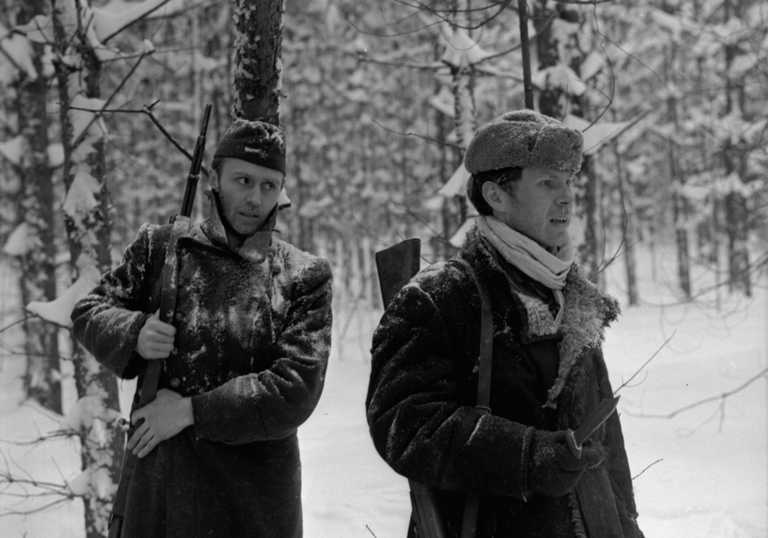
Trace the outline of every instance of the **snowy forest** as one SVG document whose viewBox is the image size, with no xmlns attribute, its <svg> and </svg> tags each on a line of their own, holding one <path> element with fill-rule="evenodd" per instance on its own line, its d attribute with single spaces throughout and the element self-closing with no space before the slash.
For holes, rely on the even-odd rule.
<svg viewBox="0 0 768 538">
<path fill-rule="evenodd" d="M 382 309 L 373 254 L 410 236 L 422 239 L 422 266 L 454 256 L 475 213 L 466 197 L 463 152 L 475 129 L 506 111 L 532 107 L 584 132 L 584 160 L 576 185 L 578 222 L 572 228 L 580 265 L 594 283 L 620 300 L 624 314 L 605 346 L 614 386 L 620 387 L 629 453 L 636 479 L 640 524 L 647 536 L 758 537 L 768 533 L 767 453 L 768 281 L 768 2 L 759 0 L 325 0 L 0 0 L 0 437 L 0 529 L 2 536 L 105 536 L 125 440 L 121 424 L 134 388 L 111 374 L 70 337 L 71 307 L 118 261 L 143 222 L 164 223 L 179 212 L 191 156 L 206 104 L 212 105 L 204 167 L 232 118 L 266 119 L 283 127 L 288 145 L 287 207 L 279 214 L 279 237 L 329 260 L 334 274 L 334 345 L 323 402 L 302 435 L 306 536 L 404 537 L 409 510 L 407 484 L 379 461 L 367 435 L 363 408 L 371 335 Z M 204 168 L 193 218 L 203 219 Z M 362 495 L 341 488 L 359 477 Z M 338 435 L 353 444 L 339 453 Z"/>
</svg>

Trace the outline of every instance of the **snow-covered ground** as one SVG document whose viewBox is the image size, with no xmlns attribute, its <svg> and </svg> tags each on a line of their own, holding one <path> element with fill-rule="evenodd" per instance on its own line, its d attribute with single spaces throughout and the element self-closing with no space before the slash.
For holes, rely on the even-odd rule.
<svg viewBox="0 0 768 538">
<path fill-rule="evenodd" d="M 662 257 L 655 281 L 650 278 L 650 257 L 643 252 L 640 291 L 644 306 L 628 308 L 620 286 L 622 261 L 608 269 L 609 290 L 624 303 L 624 314 L 610 331 L 604 348 L 615 389 L 622 385 L 671 337 L 646 368 L 620 391 L 622 420 L 635 486 L 641 526 L 648 538 L 762 538 L 768 533 L 767 409 L 768 403 L 765 377 L 721 401 L 717 397 L 740 387 L 766 367 L 768 344 L 768 296 L 761 287 L 751 301 L 724 298 L 718 311 L 712 293 L 693 303 L 680 304 L 671 290 L 674 274 L 673 256 Z M 406 482 L 382 463 L 371 444 L 365 423 L 364 400 L 368 381 L 370 336 L 380 312 L 340 307 L 336 315 L 334 348 L 324 394 L 314 415 L 300 430 L 303 459 L 305 537 L 310 538 L 403 538 L 410 510 Z M 11 331 L 0 335 L 0 440 L 28 440 L 56 427 L 56 422 L 32 404 L 20 402 L 23 360 L 1 351 L 18 344 Z M 9 511 L 29 509 L 30 503 L 19 498 L 0 494 L 0 536 L 11 538 L 83 538 L 82 505 L 78 500 L 27 516 L 5 516 Z M 0 464 L 43 480 L 58 482 L 76 475 L 80 461 L 74 443 L 62 441 L 42 446 L 0 444 L 5 459 Z M 13 321 L 12 301 L 6 292 L 15 288 L 7 273 L 0 273 L 0 326 Z M 668 415 L 711 396 L 717 399 L 667 418 L 655 418 L 651 415 Z"/>
</svg>

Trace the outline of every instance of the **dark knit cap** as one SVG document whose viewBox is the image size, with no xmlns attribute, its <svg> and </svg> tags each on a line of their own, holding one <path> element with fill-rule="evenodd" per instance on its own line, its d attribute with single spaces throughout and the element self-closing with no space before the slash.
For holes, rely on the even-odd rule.
<svg viewBox="0 0 768 538">
<path fill-rule="evenodd" d="M 286 170 L 286 156 L 284 134 L 280 128 L 271 124 L 259 121 L 250 121 L 238 117 L 230 126 L 220 141 L 214 155 L 214 159 L 221 158 L 235 158 L 278 171 L 285 174 Z"/>
<path fill-rule="evenodd" d="M 522 110 L 505 113 L 477 130 L 465 153 L 465 168 L 472 174 L 479 172 L 513 167 L 528 168 L 532 167 L 553 168 L 565 171 L 577 172 L 581 168 L 583 137 L 580 131 L 567 127 L 561 122 L 532 110 Z"/>
</svg>

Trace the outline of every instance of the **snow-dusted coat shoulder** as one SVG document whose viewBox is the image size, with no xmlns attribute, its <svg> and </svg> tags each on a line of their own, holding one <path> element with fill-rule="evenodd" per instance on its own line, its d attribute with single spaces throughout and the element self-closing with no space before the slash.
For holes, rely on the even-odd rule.
<svg viewBox="0 0 768 538">
<path fill-rule="evenodd" d="M 640 538 L 631 480 L 618 415 L 614 414 L 592 438 L 592 443 L 604 456 L 601 466 L 585 472 L 572 494 L 554 498 L 533 492 L 526 480 L 534 429 L 554 431 L 577 427 L 600 400 L 613 395 L 601 349 L 604 328 L 618 316 L 618 304 L 585 280 L 577 266 L 573 266 L 564 289 L 565 305 L 559 327 L 544 301 L 520 287 L 510 276 L 515 270 L 472 230 L 458 255 L 468 262 L 489 291 L 494 328 L 490 415 L 476 410 L 481 308 L 479 293 L 471 273 L 462 264 L 452 261 L 435 264 L 419 273 L 393 300 L 374 334 L 367 410 L 371 436 L 379 453 L 395 471 L 409 478 L 437 488 L 438 505 L 451 537 L 460 537 L 465 492 L 480 494 L 477 538 L 512 536 L 523 538 Z"/>
<path fill-rule="evenodd" d="M 187 228 L 176 243 L 179 266 L 175 350 L 165 362 L 163 386 L 192 399 L 195 424 L 160 445 L 137 464 L 130 487 L 123 536 L 129 538 L 218 536 L 301 537 L 300 462 L 296 430 L 310 415 L 321 396 L 330 348 L 332 283 L 330 264 L 273 237 L 266 251 L 249 249 L 248 241 L 238 252 L 230 250 L 218 219 Z M 122 378 L 142 377 L 147 362 L 134 351 L 140 329 L 148 316 L 158 309 L 161 295 L 161 275 L 172 226 L 145 225 L 125 253 L 121 265 L 104 275 L 98 286 L 76 305 L 72 315 L 75 335 L 96 358 Z"/>
</svg>

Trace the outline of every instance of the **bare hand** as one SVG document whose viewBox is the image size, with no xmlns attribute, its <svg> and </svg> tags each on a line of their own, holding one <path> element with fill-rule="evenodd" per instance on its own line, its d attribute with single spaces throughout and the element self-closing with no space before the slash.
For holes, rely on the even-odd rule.
<svg viewBox="0 0 768 538">
<path fill-rule="evenodd" d="M 129 440 L 127 447 L 135 455 L 142 458 L 151 452 L 159 443 L 176 435 L 185 428 L 193 424 L 194 420 L 191 399 L 183 397 L 179 394 L 167 389 L 160 389 L 157 394 L 156 399 L 133 413 L 131 418 L 133 425 L 143 419 L 143 423 L 139 426 Z"/>
<path fill-rule="evenodd" d="M 162 322 L 156 311 L 145 323 L 140 331 L 136 347 L 137 353 L 146 359 L 164 359 L 168 357 L 173 349 L 176 328 L 172 325 Z"/>
</svg>

